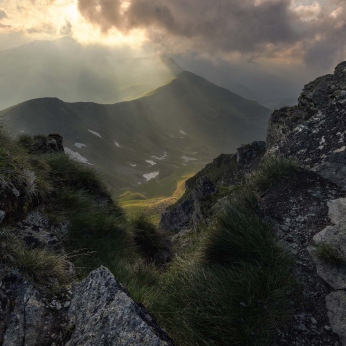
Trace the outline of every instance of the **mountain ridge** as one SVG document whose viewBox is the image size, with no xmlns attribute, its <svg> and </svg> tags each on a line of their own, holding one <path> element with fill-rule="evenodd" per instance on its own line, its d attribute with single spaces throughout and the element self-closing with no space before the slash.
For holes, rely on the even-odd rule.
<svg viewBox="0 0 346 346">
<path fill-rule="evenodd" d="M 271 111 L 253 101 L 249 101 L 190 72 L 181 72 L 174 79 L 145 96 L 134 100 L 110 104 L 103 104 L 92 102 L 65 102 L 57 98 L 40 98 L 27 101 L 0 112 L 0 116 L 7 121 L 14 135 L 58 132 L 63 135 L 67 148 L 103 170 L 112 186 L 117 190 L 139 189 L 139 192 L 147 192 L 161 195 L 160 189 L 149 188 L 153 181 L 147 183 L 144 174 L 159 172 L 159 179 L 166 178 L 170 180 L 162 194 L 169 195 L 175 190 L 179 176 L 173 181 L 168 177 L 178 171 L 181 176 L 194 172 L 220 152 L 230 152 L 239 145 L 253 137 L 264 140 L 266 125 Z M 165 153 L 169 156 L 159 160 Z"/>
</svg>

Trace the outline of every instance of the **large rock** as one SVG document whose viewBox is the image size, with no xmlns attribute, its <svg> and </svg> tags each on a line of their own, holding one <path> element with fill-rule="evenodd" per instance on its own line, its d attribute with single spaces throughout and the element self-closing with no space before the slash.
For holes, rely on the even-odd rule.
<svg viewBox="0 0 346 346">
<path fill-rule="evenodd" d="M 125 289 L 117 282 L 112 274 L 105 267 L 102 267 L 90 273 L 88 277 L 80 283 L 77 287 L 69 309 L 70 325 L 74 327 L 74 331 L 69 342 L 65 345 L 70 346 L 133 345 L 154 346 L 173 345 L 172 341 L 155 323 L 145 310 L 131 299 Z"/>
<path fill-rule="evenodd" d="M 346 218 L 336 225 L 327 227 L 313 237 L 313 241 L 316 246 L 322 245 L 326 245 L 333 249 L 338 257 L 346 259 Z M 312 248 L 308 248 L 316 264 L 317 271 L 320 276 L 330 285 L 335 289 L 346 289 L 346 265 L 337 265 L 329 262 L 318 257 L 316 253 L 316 249 Z"/>
<path fill-rule="evenodd" d="M 334 74 L 320 77 L 305 86 L 300 96 L 298 106 L 286 107 L 274 112 L 269 121 L 267 132 L 267 146 L 270 152 L 276 153 L 288 157 L 294 157 L 298 159 L 300 164 L 315 171 L 319 174 L 346 189 L 346 153 L 344 144 L 346 132 L 346 62 L 343 62 L 336 67 Z"/>
<path fill-rule="evenodd" d="M 252 163 L 255 159 L 264 155 L 266 147 L 266 143 L 262 141 L 255 141 L 250 144 L 244 145 L 238 148 L 237 151 L 237 160 L 238 164 L 246 165 Z"/>
<path fill-rule="evenodd" d="M 340 221 L 346 217 L 346 198 L 340 198 L 338 199 L 331 200 L 327 203 L 329 210 L 329 216 L 332 222 L 335 224 L 339 223 Z"/>
<path fill-rule="evenodd" d="M 258 164 L 265 153 L 266 143 L 260 141 L 256 141 L 238 148 L 236 154 L 222 154 L 211 162 L 205 166 L 205 168 L 189 179 L 185 182 L 186 191 L 183 197 L 173 206 L 168 208 L 161 216 L 160 227 L 161 230 L 173 232 L 193 228 L 202 223 L 207 223 L 212 212 L 210 212 L 217 202 L 217 198 L 209 198 L 219 189 L 216 187 L 230 187 L 242 182 L 247 173 L 251 173 Z"/>
<path fill-rule="evenodd" d="M 168 209 L 162 214 L 160 224 L 160 230 L 172 232 L 197 226 L 199 223 L 204 221 L 202 210 L 202 203 L 217 190 L 215 186 L 206 176 L 202 176 L 192 191 L 185 193 L 181 202 Z"/>
<path fill-rule="evenodd" d="M 338 334 L 342 343 L 342 345 L 346 345 L 346 291 L 335 291 L 326 296 L 326 305 L 328 313 L 328 317 L 332 328 L 334 332 Z"/>
<path fill-rule="evenodd" d="M 54 326 L 54 318 L 51 312 L 45 305 L 39 292 L 31 285 L 17 272 L 13 271 L 2 279 L 0 291 L 0 340 L 3 340 L 2 346 L 12 346 L 19 345 L 30 346 L 47 345 L 58 340 L 57 335 L 53 340 L 52 333 Z"/>
</svg>

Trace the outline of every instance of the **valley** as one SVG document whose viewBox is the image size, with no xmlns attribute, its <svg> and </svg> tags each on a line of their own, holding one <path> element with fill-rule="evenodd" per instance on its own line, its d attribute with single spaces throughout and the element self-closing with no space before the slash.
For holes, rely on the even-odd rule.
<svg viewBox="0 0 346 346">
<path fill-rule="evenodd" d="M 221 88 L 190 72 L 182 72 L 158 88 L 135 100 L 111 104 L 101 104 L 90 102 L 67 103 L 57 98 L 40 98 L 20 103 L 0 112 L 0 117 L 8 126 L 13 136 L 58 133 L 63 136 L 66 153 L 76 160 L 97 168 L 112 189 L 113 195 L 117 197 L 127 191 L 144 194 L 146 198 L 171 197 L 183 176 L 192 174 L 202 168 L 214 157 L 221 153 L 232 153 L 240 144 L 249 142 L 253 138 L 260 140 L 265 137 L 266 124 L 270 114 L 270 110 L 253 101 L 247 100 L 225 89 Z"/>
</svg>

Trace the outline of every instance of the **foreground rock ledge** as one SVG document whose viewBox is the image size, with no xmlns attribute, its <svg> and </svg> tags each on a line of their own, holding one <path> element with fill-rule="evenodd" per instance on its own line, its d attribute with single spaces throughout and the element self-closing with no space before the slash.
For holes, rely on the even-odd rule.
<svg viewBox="0 0 346 346">
<path fill-rule="evenodd" d="M 76 287 L 75 293 L 68 313 L 70 318 L 70 328 L 74 328 L 71 338 L 66 345 L 71 346 L 81 345 L 85 346 L 112 345 L 146 345 L 151 346 L 162 345 L 173 345 L 173 343 L 164 331 L 158 327 L 146 311 L 132 300 L 126 291 L 116 280 L 106 267 L 101 267 L 94 271 Z"/>
</svg>

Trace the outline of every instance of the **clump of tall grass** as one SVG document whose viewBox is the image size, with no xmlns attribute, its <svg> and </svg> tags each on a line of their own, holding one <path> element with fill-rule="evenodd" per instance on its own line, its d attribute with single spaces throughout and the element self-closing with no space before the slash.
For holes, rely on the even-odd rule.
<svg viewBox="0 0 346 346">
<path fill-rule="evenodd" d="M 96 170 L 93 168 L 83 163 L 74 160 L 64 153 L 56 153 L 45 156 L 46 161 L 50 167 L 53 177 L 54 181 L 59 184 L 66 186 L 70 186 L 76 189 L 76 190 L 81 189 L 88 191 L 96 195 L 107 195 L 106 190 L 107 192 L 106 186 Z"/>
<path fill-rule="evenodd" d="M 265 156 L 256 169 L 247 179 L 246 184 L 254 191 L 258 192 L 262 192 L 270 188 L 275 181 L 287 178 L 290 174 L 299 170 L 299 165 L 297 160 L 290 158 L 286 158 L 278 156 Z"/>
<path fill-rule="evenodd" d="M 162 233 L 159 233 L 156 227 L 152 222 L 150 216 L 144 214 L 140 214 L 133 218 L 131 223 L 134 240 L 139 251 L 144 258 L 150 261 L 161 262 L 161 257 L 162 251 L 168 251 L 167 241 Z"/>
<path fill-rule="evenodd" d="M 33 248 L 27 246 L 14 236 L 13 231 L 8 229 L 2 229 L 0 232 L 0 262 L 2 264 L 19 270 L 22 275 L 30 282 L 36 286 L 45 288 L 48 286 L 56 285 L 56 279 L 60 285 L 72 282 L 74 278 L 74 276 L 70 269 L 70 265 L 68 255 L 52 251 L 43 247 Z"/>
<path fill-rule="evenodd" d="M 171 266 L 161 276 L 158 289 L 149 292 L 144 298 L 145 303 L 178 344 L 185 345 L 266 345 L 275 327 L 289 319 L 294 313 L 289 296 L 295 288 L 295 281 L 291 272 L 291 258 L 278 244 L 269 225 L 252 213 L 247 215 L 230 205 L 226 205 L 215 226 L 206 237 L 202 237 L 200 247 L 193 256 L 176 257 Z"/>
</svg>

